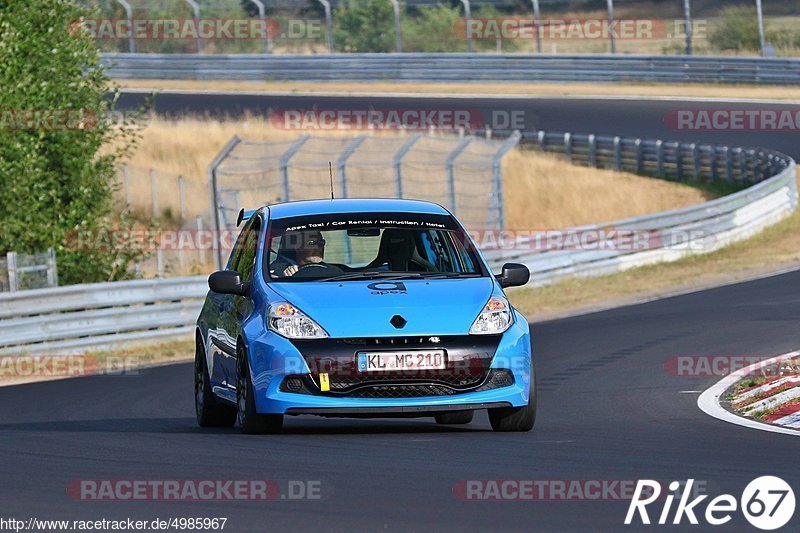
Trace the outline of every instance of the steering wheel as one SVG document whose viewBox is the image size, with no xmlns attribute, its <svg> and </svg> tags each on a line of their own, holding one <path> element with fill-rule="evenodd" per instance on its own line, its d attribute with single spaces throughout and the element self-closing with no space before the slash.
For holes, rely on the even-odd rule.
<svg viewBox="0 0 800 533">
<path fill-rule="evenodd" d="M 305 276 L 313 277 L 319 275 L 313 271 L 316 269 L 324 269 L 328 271 L 332 274 L 342 273 L 342 270 L 337 267 L 323 262 L 318 263 L 308 263 L 300 266 L 294 276 L 301 277 L 307 277 Z"/>
</svg>

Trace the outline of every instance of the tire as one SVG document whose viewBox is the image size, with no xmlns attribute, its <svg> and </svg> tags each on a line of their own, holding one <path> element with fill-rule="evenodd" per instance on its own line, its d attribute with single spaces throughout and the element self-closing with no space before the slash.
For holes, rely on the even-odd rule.
<svg viewBox="0 0 800 533">
<path fill-rule="evenodd" d="M 236 416 L 240 431 L 245 434 L 275 434 L 281 432 L 283 423 L 283 415 L 275 414 L 263 414 L 257 413 L 255 405 L 255 395 L 253 385 L 249 375 L 249 365 L 246 352 L 241 345 L 238 349 L 237 407 Z"/>
<path fill-rule="evenodd" d="M 488 414 L 491 425 L 494 431 L 503 432 L 526 432 L 532 430 L 535 424 L 537 399 L 537 388 L 532 382 L 528 405 L 520 407 L 498 408 L 488 409 Z"/>
<path fill-rule="evenodd" d="M 201 427 L 232 427 L 236 421 L 236 411 L 233 407 L 220 403 L 214 396 L 212 391 L 206 362 L 204 346 L 200 337 L 197 338 L 196 346 L 194 378 L 195 384 L 195 407 L 197 423 Z"/>
<path fill-rule="evenodd" d="M 468 424 L 472 422 L 474 415 L 474 410 L 465 410 L 463 411 L 455 411 L 442 413 L 435 416 L 436 423 L 442 425 L 459 425 Z"/>
</svg>

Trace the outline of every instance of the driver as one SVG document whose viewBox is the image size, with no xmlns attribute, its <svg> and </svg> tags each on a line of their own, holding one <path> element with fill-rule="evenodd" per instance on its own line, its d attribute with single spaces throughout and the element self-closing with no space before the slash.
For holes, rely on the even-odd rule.
<svg viewBox="0 0 800 533">
<path fill-rule="evenodd" d="M 318 230 L 300 231 L 287 232 L 282 239 L 281 250 L 277 258 L 270 266 L 271 273 L 280 276 L 287 277 L 295 275 L 301 267 L 311 264 L 321 264 L 324 257 L 325 241 Z M 294 260 L 290 259 L 293 255 Z"/>
</svg>

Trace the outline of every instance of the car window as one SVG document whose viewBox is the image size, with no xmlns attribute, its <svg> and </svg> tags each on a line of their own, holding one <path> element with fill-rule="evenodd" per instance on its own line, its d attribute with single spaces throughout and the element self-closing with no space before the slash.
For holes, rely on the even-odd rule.
<svg viewBox="0 0 800 533">
<path fill-rule="evenodd" d="M 448 274 L 478 276 L 484 275 L 474 247 L 458 224 L 449 215 L 433 215 L 414 213 L 358 213 L 319 215 L 281 219 L 271 222 L 267 243 L 268 249 L 268 280 L 303 281 L 323 279 L 343 274 L 374 273 L 408 273 L 420 276 Z"/>
<path fill-rule="evenodd" d="M 244 231 L 245 235 L 238 260 L 234 269 L 239 273 L 242 281 L 251 281 L 256 257 L 261 226 L 259 218 L 255 218 L 251 226 Z"/>
</svg>

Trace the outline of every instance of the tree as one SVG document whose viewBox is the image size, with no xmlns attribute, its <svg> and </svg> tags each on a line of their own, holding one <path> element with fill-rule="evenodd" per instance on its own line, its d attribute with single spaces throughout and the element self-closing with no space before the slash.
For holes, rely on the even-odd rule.
<svg viewBox="0 0 800 533">
<path fill-rule="evenodd" d="M 334 19 L 335 23 L 334 39 L 338 50 L 348 52 L 387 52 L 394 51 L 395 45 L 394 11 L 389 0 L 365 0 L 348 8 L 343 5 L 337 9 Z"/>
<path fill-rule="evenodd" d="M 137 127 L 128 121 L 116 125 L 105 119 L 114 111 L 115 98 L 108 96 L 110 85 L 93 40 L 76 29 L 75 21 L 92 14 L 72 0 L 28 0 L 8 2 L 0 13 L 0 127 L 0 254 L 12 250 L 25 253 L 39 252 L 51 247 L 56 248 L 60 281 L 65 284 L 123 279 L 129 277 L 128 264 L 143 254 L 109 247 L 75 246 L 75 238 L 119 227 L 125 221 L 112 216 L 113 181 L 117 164 L 134 146 L 138 136 Z"/>
</svg>

